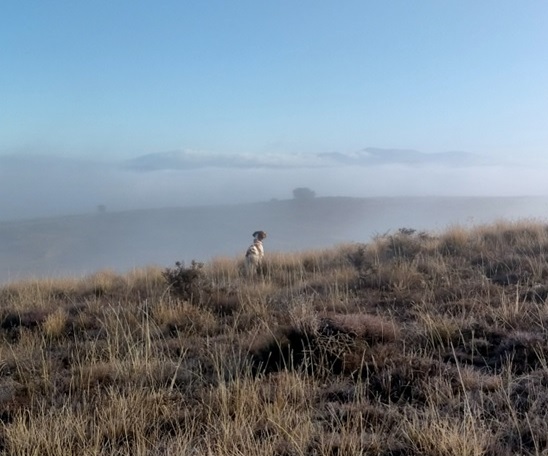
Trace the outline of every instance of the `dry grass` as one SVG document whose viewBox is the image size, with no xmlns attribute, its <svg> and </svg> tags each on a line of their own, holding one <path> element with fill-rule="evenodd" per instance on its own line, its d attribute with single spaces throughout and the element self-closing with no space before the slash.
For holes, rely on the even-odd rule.
<svg viewBox="0 0 548 456">
<path fill-rule="evenodd" d="M 540 455 L 548 453 L 548 227 L 535 221 L 522 221 L 470 228 L 454 227 L 434 235 L 406 229 L 380 237 L 369 244 L 345 245 L 327 250 L 269 256 L 257 278 L 244 277 L 240 259 L 217 258 L 192 275 L 183 268 L 171 272 L 180 285 L 177 289 L 167 282 L 165 271 L 152 267 L 123 275 L 104 270 L 83 279 L 37 280 L 10 284 L 0 289 L 0 455 L 308 455 Z"/>
</svg>

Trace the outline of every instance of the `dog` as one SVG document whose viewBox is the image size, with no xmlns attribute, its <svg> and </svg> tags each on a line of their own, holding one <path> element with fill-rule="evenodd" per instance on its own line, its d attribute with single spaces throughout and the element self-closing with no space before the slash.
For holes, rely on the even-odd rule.
<svg viewBox="0 0 548 456">
<path fill-rule="evenodd" d="M 252 235 L 254 239 L 253 243 L 247 250 L 245 256 L 245 267 L 247 275 L 251 275 L 257 273 L 262 261 L 264 254 L 263 241 L 267 236 L 266 232 L 262 231 L 255 231 Z"/>
</svg>

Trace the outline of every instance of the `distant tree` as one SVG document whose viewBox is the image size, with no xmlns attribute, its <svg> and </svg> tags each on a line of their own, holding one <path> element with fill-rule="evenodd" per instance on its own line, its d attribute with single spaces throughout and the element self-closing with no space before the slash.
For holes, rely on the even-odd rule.
<svg viewBox="0 0 548 456">
<path fill-rule="evenodd" d="M 298 200 L 302 200 L 311 199 L 315 197 L 315 192 L 309 188 L 305 187 L 298 187 L 300 188 L 295 188 L 293 191 L 293 195 L 294 199 Z"/>
</svg>

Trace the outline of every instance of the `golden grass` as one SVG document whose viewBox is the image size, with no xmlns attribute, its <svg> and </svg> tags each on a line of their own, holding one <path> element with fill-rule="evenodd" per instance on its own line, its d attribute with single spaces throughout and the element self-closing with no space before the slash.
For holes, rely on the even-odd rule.
<svg viewBox="0 0 548 456">
<path fill-rule="evenodd" d="M 405 424 L 403 432 L 412 450 L 419 454 L 426 456 L 482 456 L 486 454 L 492 440 L 491 434 L 482 422 L 480 418 L 467 415 L 462 419 L 440 416 L 437 411 L 428 411 L 424 413 L 418 413 L 412 416 Z"/>
<path fill-rule="evenodd" d="M 28 280 L 0 288 L 0 455 L 217 455 L 324 456 L 337 454 L 368 455 L 540 455 L 548 449 L 548 304 L 548 228 L 531 220 L 468 228 L 454 227 L 433 235 L 405 230 L 379 237 L 370 244 L 344 245 L 321 251 L 271 254 L 256 278 L 243 275 L 241 259 L 217 258 L 206 264 L 194 280 L 192 295 L 178 295 L 159 268 L 136 269 L 125 275 L 106 270 L 78 279 Z"/>
<path fill-rule="evenodd" d="M 43 332 L 46 338 L 50 339 L 54 339 L 62 336 L 62 335 L 65 330 L 68 321 L 68 317 L 66 313 L 63 309 L 58 309 L 47 316 L 43 323 Z"/>
</svg>

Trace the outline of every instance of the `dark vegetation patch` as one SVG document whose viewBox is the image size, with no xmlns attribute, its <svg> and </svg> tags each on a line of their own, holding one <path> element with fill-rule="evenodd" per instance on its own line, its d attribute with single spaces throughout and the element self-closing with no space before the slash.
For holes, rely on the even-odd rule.
<svg viewBox="0 0 548 456">
<path fill-rule="evenodd" d="M 370 344 L 389 342 L 393 342 L 401 336 L 398 325 L 394 321 L 390 321 L 377 316 L 361 313 L 356 313 L 352 314 L 331 314 L 321 318 L 319 322 L 319 333 L 326 336 L 348 335 L 353 338 L 361 339 Z"/>
<path fill-rule="evenodd" d="M 531 287 L 525 291 L 521 293 L 521 299 L 537 303 L 545 303 L 548 298 L 548 284 L 536 284 Z"/>
<path fill-rule="evenodd" d="M 29 311 L 20 312 L 6 311 L 0 318 L 0 338 L 2 338 L 8 342 L 15 343 L 20 339 L 22 331 L 35 331 L 45 320 L 48 312 L 40 310 L 27 310 Z"/>
<path fill-rule="evenodd" d="M 380 344 L 389 344 L 395 342 L 399 336 L 399 329 L 394 323 L 373 315 L 361 314 L 329 314 L 307 325 L 279 327 L 277 332 L 258 340 L 250 350 L 252 365 L 255 372 L 262 372 L 266 373 L 303 368 L 307 371 L 318 375 L 322 372 L 331 375 L 354 375 L 362 369 L 364 360 L 373 345 Z"/>
<path fill-rule="evenodd" d="M 277 329 L 275 334 L 267 336 L 263 340 L 257 341 L 250 351 L 251 361 L 255 373 L 263 373 L 277 372 L 281 370 L 300 368 L 307 358 L 310 360 L 310 356 L 318 344 L 317 336 L 314 332 L 294 327 L 282 327 Z"/>
<path fill-rule="evenodd" d="M 548 347 L 545 339 L 541 334 L 535 333 L 520 332 L 486 331 L 473 331 L 469 330 L 462 333 L 462 343 L 456 347 L 452 353 L 448 353 L 445 357 L 447 361 L 472 365 L 483 370 L 498 373 L 504 368 L 508 368 L 514 373 L 519 375 L 533 371 L 540 368 L 548 353 Z"/>
<path fill-rule="evenodd" d="M 1 318 L 0 328 L 7 330 L 15 330 L 20 328 L 33 329 L 37 328 L 41 324 L 43 323 L 47 315 L 47 312 L 38 310 L 31 310 L 20 313 L 9 312 L 3 315 Z"/>
<path fill-rule="evenodd" d="M 204 263 L 192 260 L 190 267 L 186 267 L 184 262 L 176 262 L 173 268 L 166 268 L 163 273 L 163 276 L 169 287 L 170 292 L 176 296 L 189 301 L 199 298 L 204 291 L 205 285 L 205 275 L 203 269 Z"/>
<path fill-rule="evenodd" d="M 233 316 L 239 313 L 242 309 L 242 307 L 240 299 L 235 292 L 222 290 L 218 290 L 210 294 L 207 302 L 207 306 L 213 313 L 222 317 Z"/>
</svg>

